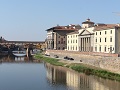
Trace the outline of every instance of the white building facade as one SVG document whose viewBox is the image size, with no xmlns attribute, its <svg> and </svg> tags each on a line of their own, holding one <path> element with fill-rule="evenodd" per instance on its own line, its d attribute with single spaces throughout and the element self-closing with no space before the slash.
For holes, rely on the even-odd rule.
<svg viewBox="0 0 120 90">
<path fill-rule="evenodd" d="M 70 51 L 79 51 L 78 42 L 78 37 L 79 33 L 80 32 L 77 31 L 67 34 L 67 50 Z"/>
<path fill-rule="evenodd" d="M 120 35 L 120 30 L 119 26 L 106 24 L 107 25 L 101 26 L 99 26 L 95 27 L 94 32 L 94 52 L 98 52 L 109 53 L 119 53 L 120 51 L 120 39 L 119 41 Z"/>
<path fill-rule="evenodd" d="M 86 52 L 93 51 L 94 36 L 94 31 L 93 33 L 94 27 L 94 22 L 91 22 L 90 19 L 88 19 L 84 22 L 82 22 L 82 28 L 77 31 L 67 34 L 67 50 L 70 51 L 81 51 L 82 53 L 82 51 Z"/>
<path fill-rule="evenodd" d="M 94 39 L 94 31 L 93 33 L 94 27 L 94 22 L 91 22 L 90 19 L 88 19 L 84 22 L 82 22 L 82 29 L 79 30 L 79 35 L 77 36 L 79 36 L 78 40 L 79 46 L 78 44 L 79 48 L 79 51 L 82 52 L 89 52 L 93 51 L 93 45 L 94 41 L 93 43 Z"/>
<path fill-rule="evenodd" d="M 94 25 L 94 22 L 91 22 L 90 19 L 88 19 L 84 22 L 82 22 L 82 28 L 77 31 L 70 33 L 67 34 L 67 50 L 69 51 L 73 51 L 88 52 L 92 52 L 109 53 L 120 53 L 120 25 L 114 24 L 98 24 Z"/>
</svg>

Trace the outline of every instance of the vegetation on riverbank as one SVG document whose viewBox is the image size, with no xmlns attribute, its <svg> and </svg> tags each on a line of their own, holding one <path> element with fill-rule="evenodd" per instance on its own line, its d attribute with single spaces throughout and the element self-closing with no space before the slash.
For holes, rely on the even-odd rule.
<svg viewBox="0 0 120 90">
<path fill-rule="evenodd" d="M 39 59 L 44 60 L 44 61 L 49 63 L 53 65 L 60 66 L 64 66 L 65 64 L 66 63 L 58 62 L 59 60 L 54 58 L 46 57 L 41 54 L 38 54 L 34 56 L 36 57 L 34 58 Z"/>
<path fill-rule="evenodd" d="M 59 60 L 54 58 L 46 57 L 40 54 L 34 56 L 36 57 L 34 58 L 39 59 L 44 60 L 44 61 L 49 63 L 53 65 L 60 66 L 65 66 L 74 70 L 78 72 L 82 72 L 88 75 L 94 75 L 107 79 L 115 80 L 120 81 L 120 74 L 113 73 L 105 70 L 92 67 L 89 67 L 89 66 L 78 63 L 74 63 L 70 64 L 59 62 Z"/>
<path fill-rule="evenodd" d="M 82 72 L 88 75 L 94 75 L 107 79 L 115 80 L 120 81 L 120 74 L 113 73 L 102 69 L 96 69 L 84 66 L 85 65 L 77 64 L 70 64 L 72 65 L 68 65 L 67 67 L 72 69 L 78 72 Z"/>
</svg>

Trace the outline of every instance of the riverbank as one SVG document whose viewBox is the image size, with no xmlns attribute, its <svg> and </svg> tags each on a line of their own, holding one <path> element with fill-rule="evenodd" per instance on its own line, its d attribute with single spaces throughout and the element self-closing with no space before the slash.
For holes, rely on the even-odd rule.
<svg viewBox="0 0 120 90">
<path fill-rule="evenodd" d="M 39 60 L 44 60 L 44 61 L 49 63 L 53 65 L 65 67 L 72 69 L 78 72 L 82 72 L 88 75 L 94 75 L 104 78 L 114 80 L 120 81 L 120 74 L 113 73 L 108 71 L 101 68 L 100 68 L 93 66 L 81 63 L 77 63 L 73 61 L 63 60 L 50 57 L 49 56 L 47 57 L 41 54 L 37 54 L 36 56 L 35 54 L 35 58 Z"/>
<path fill-rule="evenodd" d="M 58 55 L 60 59 L 61 57 L 62 59 L 66 56 L 73 58 L 75 59 L 73 60 L 77 63 L 80 63 L 78 62 L 82 61 L 82 63 L 93 66 L 104 69 L 105 70 L 107 70 L 111 72 L 120 74 L 120 57 L 106 56 L 97 55 L 89 54 L 88 53 L 93 53 L 91 52 L 87 52 L 87 54 L 85 52 L 73 51 L 58 50 L 47 50 L 46 52 L 51 56 Z"/>
</svg>

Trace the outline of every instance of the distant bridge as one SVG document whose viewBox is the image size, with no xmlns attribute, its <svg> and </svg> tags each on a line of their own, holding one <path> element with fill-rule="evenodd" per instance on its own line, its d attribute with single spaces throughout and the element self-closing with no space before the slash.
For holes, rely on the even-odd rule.
<svg viewBox="0 0 120 90">
<path fill-rule="evenodd" d="M 30 54 L 32 53 L 34 49 L 40 49 L 45 50 L 46 49 L 46 45 L 44 41 L 1 41 L 0 44 L 0 55 L 8 55 L 6 54 L 12 55 L 13 53 L 11 52 L 16 51 L 24 51 L 22 50 L 26 51 L 26 53 L 27 57 L 32 55 Z"/>
<path fill-rule="evenodd" d="M 1 46 L 3 44 L 23 44 L 21 45 L 28 44 L 44 44 L 46 42 L 42 41 L 2 41 L 4 42 L 0 42 Z"/>
<path fill-rule="evenodd" d="M 24 47 L 28 46 L 44 49 L 42 48 L 46 48 L 45 41 L 2 41 L 1 43 L 0 41 L 0 45 L 4 46 L 3 45 L 9 46 L 13 45 L 20 46 L 24 46 Z"/>
</svg>

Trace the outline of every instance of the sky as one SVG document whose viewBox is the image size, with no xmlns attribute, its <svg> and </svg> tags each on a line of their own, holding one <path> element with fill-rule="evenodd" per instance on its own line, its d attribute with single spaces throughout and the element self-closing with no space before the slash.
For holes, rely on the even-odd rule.
<svg viewBox="0 0 120 90">
<path fill-rule="evenodd" d="M 10 41 L 43 41 L 46 39 L 47 35 L 47 34 L 46 30 L 57 25 L 66 26 L 64 25 L 75 24 L 80 24 L 86 20 L 86 19 L 90 18 L 90 20 L 96 23 L 104 23 L 115 24 L 120 23 L 120 16 L 117 14 L 120 13 L 120 0 L 0 0 L 0 36 L 1 36 L 7 40 Z"/>
</svg>

